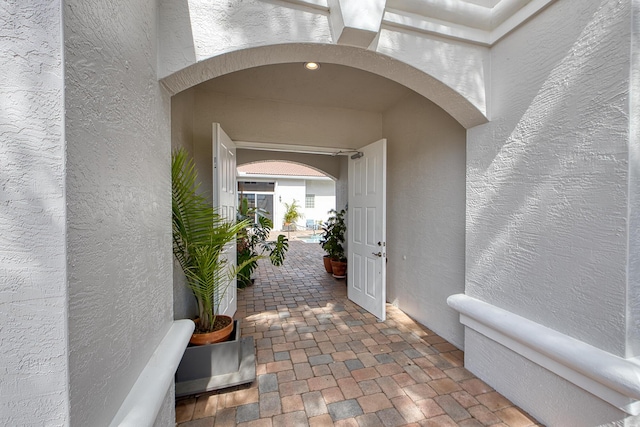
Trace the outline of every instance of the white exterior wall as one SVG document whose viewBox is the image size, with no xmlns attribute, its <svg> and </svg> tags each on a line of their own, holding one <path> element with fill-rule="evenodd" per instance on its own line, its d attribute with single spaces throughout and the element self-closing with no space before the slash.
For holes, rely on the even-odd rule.
<svg viewBox="0 0 640 427">
<path fill-rule="evenodd" d="M 631 62 L 629 116 L 630 120 L 629 155 L 629 233 L 628 237 L 629 245 L 628 276 L 627 280 L 628 292 L 627 312 L 629 317 L 627 321 L 627 357 L 640 356 L 640 285 L 640 234 L 640 2 L 634 0 L 631 5 L 632 11 Z"/>
<path fill-rule="evenodd" d="M 313 220 L 316 225 L 318 221 L 324 222 L 328 220 L 329 216 L 328 211 L 336 208 L 335 181 L 319 180 L 306 180 L 306 194 L 315 194 L 315 204 L 314 208 L 305 208 L 304 200 L 302 204 L 305 214 L 303 225 L 306 224 L 306 220 Z"/>
<path fill-rule="evenodd" d="M 292 179 L 290 180 L 279 180 L 276 185 L 274 197 L 274 230 L 283 230 L 285 207 L 285 203 L 292 203 L 294 199 L 300 208 L 300 212 L 304 212 L 304 203 L 306 192 L 305 179 Z M 305 218 L 296 221 L 299 228 L 304 228 Z"/>
<path fill-rule="evenodd" d="M 65 238 L 65 160 L 63 54 L 61 23 L 62 1 L 47 2 L 15 0 L 6 2 L 0 7 L 0 66 L 3 76 L 0 87 L 0 244 L 0 364 L 2 373 L 0 383 L 0 426 L 33 425 L 63 426 L 69 423 L 69 403 L 67 345 L 67 302 Z"/>
<path fill-rule="evenodd" d="M 458 347 L 464 348 L 463 329 L 458 320 L 458 313 L 447 305 L 446 300 L 450 295 L 464 292 L 465 218 L 465 130 L 450 116 L 431 102 L 417 95 L 412 95 L 384 113 L 384 134 L 388 141 L 387 208 L 387 300 Z"/>
<path fill-rule="evenodd" d="M 629 156 L 630 1 L 590 1 L 566 0 L 557 2 L 492 48 L 491 122 L 469 130 L 467 148 L 466 293 L 620 357 L 638 356 L 630 350 L 627 332 L 628 287 L 637 295 L 637 283 L 628 282 Z M 622 422 L 626 414 L 598 399 L 586 396 L 579 388 L 550 373 L 535 375 L 542 370 L 509 350 L 495 351 L 498 345 L 468 329 L 465 345 L 466 366 L 546 425 L 578 426 Z"/>
<path fill-rule="evenodd" d="M 83 1 L 67 1 L 64 9 L 67 161 L 67 223 L 69 323 L 69 363 L 70 424 L 74 426 L 108 425 L 172 322 L 172 284 L 169 99 L 156 80 L 156 7 L 154 1 L 111 3 L 106 7 Z M 164 417 L 156 424 L 168 426 L 175 424 L 172 405 L 161 410 Z M 174 399 L 165 399 L 165 405 Z"/>
<path fill-rule="evenodd" d="M 171 144 L 172 150 L 179 148 L 185 148 L 192 156 L 194 151 L 193 137 L 194 95 L 193 91 L 185 91 L 171 97 Z M 197 305 L 192 292 L 188 289 L 185 276 L 177 260 L 173 257 L 173 305 L 174 319 L 194 319 L 197 315 Z"/>
</svg>

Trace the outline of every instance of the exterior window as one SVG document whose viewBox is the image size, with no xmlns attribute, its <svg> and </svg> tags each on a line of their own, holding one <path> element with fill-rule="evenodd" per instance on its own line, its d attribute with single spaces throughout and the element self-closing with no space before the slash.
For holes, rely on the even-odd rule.
<svg viewBox="0 0 640 427">
<path fill-rule="evenodd" d="M 275 182 L 266 182 L 244 181 L 238 181 L 238 192 L 273 192 L 275 189 Z"/>
<path fill-rule="evenodd" d="M 306 194 L 305 201 L 305 208 L 314 208 L 315 206 L 315 195 L 313 194 Z"/>
</svg>

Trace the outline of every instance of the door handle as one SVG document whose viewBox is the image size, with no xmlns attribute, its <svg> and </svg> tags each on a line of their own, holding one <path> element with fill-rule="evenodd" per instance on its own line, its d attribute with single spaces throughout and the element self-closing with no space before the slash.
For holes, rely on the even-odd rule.
<svg viewBox="0 0 640 427">
<path fill-rule="evenodd" d="M 380 252 L 376 252 L 378 253 L 371 253 L 375 256 L 378 257 L 382 257 L 382 253 Z"/>
</svg>

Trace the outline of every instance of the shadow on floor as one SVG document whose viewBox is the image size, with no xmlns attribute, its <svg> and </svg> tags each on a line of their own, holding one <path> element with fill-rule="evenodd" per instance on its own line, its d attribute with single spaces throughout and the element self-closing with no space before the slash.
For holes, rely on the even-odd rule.
<svg viewBox="0 0 640 427">
<path fill-rule="evenodd" d="M 396 308 L 387 304 L 387 320 L 382 322 L 347 299 L 345 281 L 332 278 L 322 267 L 322 251 L 319 245 L 293 240 L 283 267 L 274 267 L 267 262 L 261 262 L 254 286 L 239 291 L 236 318 L 241 319 L 243 336 L 253 336 L 256 344 L 257 379 L 254 383 L 178 400 L 176 404 L 176 417 L 179 427 L 246 426 L 447 426 L 534 426 L 537 422 L 463 367 L 463 352 L 428 329 L 418 324 Z"/>
</svg>

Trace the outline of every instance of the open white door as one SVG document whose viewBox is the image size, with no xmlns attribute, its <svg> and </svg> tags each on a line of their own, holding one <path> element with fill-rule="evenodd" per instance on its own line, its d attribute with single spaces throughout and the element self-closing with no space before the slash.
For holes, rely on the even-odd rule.
<svg viewBox="0 0 640 427">
<path fill-rule="evenodd" d="M 347 225 L 348 235 L 348 298 L 382 320 L 385 320 L 386 284 L 386 139 L 382 139 L 359 150 L 364 155 L 356 159 L 349 158 L 348 169 L 348 221 Z"/>
<path fill-rule="evenodd" d="M 213 173 L 214 203 L 220 215 L 230 221 L 235 221 L 237 208 L 236 157 L 236 148 L 234 144 L 218 123 L 214 123 L 212 130 Z M 237 283 L 235 277 L 223 296 L 219 309 L 219 314 L 233 316 L 237 309 Z M 236 266 L 236 245 L 233 241 L 225 250 L 225 256 L 229 264 Z"/>
</svg>

